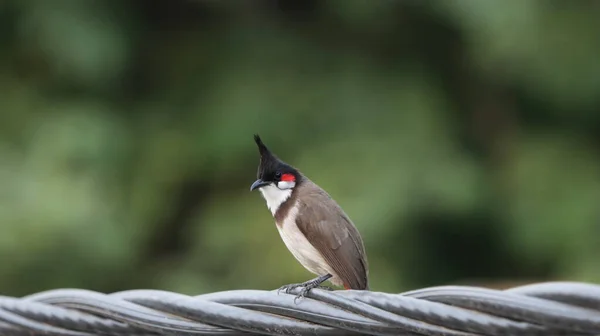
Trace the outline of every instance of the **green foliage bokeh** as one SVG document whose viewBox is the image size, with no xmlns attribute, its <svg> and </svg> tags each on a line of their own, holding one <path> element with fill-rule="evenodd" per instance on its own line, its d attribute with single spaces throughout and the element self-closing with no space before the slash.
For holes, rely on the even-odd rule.
<svg viewBox="0 0 600 336">
<path fill-rule="evenodd" d="M 373 290 L 398 291 L 424 286 L 464 282 L 490 284 L 553 280 L 600 281 L 600 34 L 599 7 L 595 1 L 508 0 L 501 2 L 471 0 L 449 1 L 182 1 L 94 1 L 90 0 L 40 1 L 0 1 L 0 291 L 6 295 L 22 295 L 50 288 L 76 287 L 107 291 L 135 288 L 161 288 L 190 294 L 238 288 L 270 289 L 311 278 L 286 249 L 259 194 L 249 192 L 259 159 L 251 134 L 258 132 L 279 157 L 294 165 L 329 192 L 352 218 L 366 242 Z"/>
</svg>

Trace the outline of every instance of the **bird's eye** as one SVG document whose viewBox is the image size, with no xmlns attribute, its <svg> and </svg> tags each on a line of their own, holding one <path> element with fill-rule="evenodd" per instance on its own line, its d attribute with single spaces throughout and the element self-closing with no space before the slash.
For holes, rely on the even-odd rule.
<svg viewBox="0 0 600 336">
<path fill-rule="evenodd" d="M 275 173 L 275 178 L 277 179 L 281 178 L 281 171 L 280 173 L 279 171 Z"/>
</svg>

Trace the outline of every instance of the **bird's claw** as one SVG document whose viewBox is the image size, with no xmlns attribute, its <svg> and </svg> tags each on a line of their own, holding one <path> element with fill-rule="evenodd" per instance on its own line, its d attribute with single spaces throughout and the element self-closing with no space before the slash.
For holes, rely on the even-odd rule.
<svg viewBox="0 0 600 336">
<path fill-rule="evenodd" d="M 280 287 L 277 291 L 278 295 L 283 289 L 285 292 L 285 293 L 289 294 L 290 290 L 300 287 L 304 286 L 304 284 L 302 283 L 297 283 L 295 284 L 291 284 L 285 285 Z"/>
<path fill-rule="evenodd" d="M 315 287 L 307 286 L 302 289 L 302 290 L 294 299 L 294 303 L 297 304 L 296 300 L 306 297 L 307 294 L 308 296 L 309 291 Z"/>
<path fill-rule="evenodd" d="M 325 286 L 321 286 L 314 282 L 310 281 L 309 282 L 293 284 L 286 285 L 282 286 L 278 289 L 278 293 L 284 289 L 285 293 L 289 294 L 291 290 L 292 290 L 299 287 L 303 287 L 303 288 L 300 292 L 294 299 L 294 304 L 299 299 L 306 297 L 310 291 L 311 290 L 315 288 L 321 288 L 327 290 L 333 290 L 332 288 Z"/>
<path fill-rule="evenodd" d="M 278 295 L 281 290 L 285 290 L 286 293 L 289 294 L 291 290 L 300 287 L 304 287 L 300 292 L 294 299 L 294 304 L 299 299 L 307 296 L 310 291 L 315 288 L 321 288 L 330 291 L 334 290 L 332 288 L 325 286 L 321 286 L 322 283 L 332 277 L 331 274 L 325 274 L 327 275 L 319 276 L 318 278 L 301 283 L 292 284 L 281 286 L 277 291 Z"/>
<path fill-rule="evenodd" d="M 288 295 L 291 290 L 292 290 L 299 287 L 305 287 L 311 285 L 309 284 L 297 283 L 299 284 L 292 284 L 281 286 L 277 291 L 278 295 L 283 289 Z M 331 291 L 335 290 L 332 287 L 319 285 L 311 288 L 317 288 L 322 289 L 327 291 Z"/>
</svg>

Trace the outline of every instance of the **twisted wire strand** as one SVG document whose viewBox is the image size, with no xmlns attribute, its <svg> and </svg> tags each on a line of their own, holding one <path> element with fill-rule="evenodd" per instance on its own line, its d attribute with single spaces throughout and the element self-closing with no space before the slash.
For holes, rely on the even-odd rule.
<svg viewBox="0 0 600 336">
<path fill-rule="evenodd" d="M 56 289 L 18 298 L 0 296 L 0 335 L 55 335 L 60 336 L 121 335 L 144 336 L 169 335 L 215 335 L 219 336 L 252 335 L 393 335 L 419 336 L 556 335 L 583 336 L 600 335 L 600 285 L 570 282 L 551 282 L 528 285 L 504 290 L 495 290 L 465 286 L 444 286 L 427 288 L 396 294 L 366 291 L 328 291 L 320 289 L 311 290 L 306 298 L 294 300 L 300 289 L 287 294 L 282 292 L 253 290 L 233 290 L 192 296 L 157 290 L 132 290 L 108 294 L 80 289 Z"/>
</svg>

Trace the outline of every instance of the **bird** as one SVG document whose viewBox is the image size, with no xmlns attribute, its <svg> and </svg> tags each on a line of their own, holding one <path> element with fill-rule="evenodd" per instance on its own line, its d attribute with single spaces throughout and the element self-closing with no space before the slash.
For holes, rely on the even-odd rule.
<svg viewBox="0 0 600 336">
<path fill-rule="evenodd" d="M 281 286 L 278 291 L 283 290 L 287 293 L 298 287 L 303 288 L 295 299 L 303 298 L 314 288 L 332 289 L 321 284 L 328 280 L 334 285 L 355 290 L 369 290 L 368 265 L 365 247 L 361 235 L 349 217 L 332 197 L 324 190 L 293 166 L 284 162 L 268 149 L 257 133 L 254 137 L 260 156 L 256 182 L 251 183 L 250 192 L 259 189 L 275 221 L 276 227 L 285 245 L 300 264 L 317 277 L 308 281 Z"/>
</svg>

